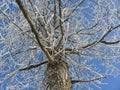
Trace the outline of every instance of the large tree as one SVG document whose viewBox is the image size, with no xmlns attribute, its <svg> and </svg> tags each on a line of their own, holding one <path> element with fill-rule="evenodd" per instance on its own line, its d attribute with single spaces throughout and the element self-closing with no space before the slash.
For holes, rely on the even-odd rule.
<svg viewBox="0 0 120 90">
<path fill-rule="evenodd" d="M 80 90 L 82 88 L 87 88 L 87 89 L 91 88 L 89 84 L 96 86 L 101 83 L 101 79 L 109 76 L 110 75 L 119 75 L 120 71 L 116 65 L 120 63 L 119 58 L 120 60 L 120 17 L 119 0 L 59 0 L 1 0 L 0 3 L 0 50 L 1 48 L 0 55 L 0 88 L 21 90 L 25 89 L 50 90 L 71 90 L 76 88 Z"/>
</svg>

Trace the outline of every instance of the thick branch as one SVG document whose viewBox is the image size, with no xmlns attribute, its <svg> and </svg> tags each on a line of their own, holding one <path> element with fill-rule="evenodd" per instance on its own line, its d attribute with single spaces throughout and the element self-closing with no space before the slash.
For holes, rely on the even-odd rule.
<svg viewBox="0 0 120 90">
<path fill-rule="evenodd" d="M 93 82 L 99 80 L 103 78 L 107 78 L 108 77 L 104 76 L 102 77 L 101 77 L 89 80 L 73 80 L 71 81 L 72 83 L 73 84 L 81 82 Z"/>
<path fill-rule="evenodd" d="M 33 33 L 34 33 L 35 37 L 38 42 L 38 43 L 41 48 L 45 53 L 48 58 L 50 63 L 54 62 L 54 59 L 53 59 L 48 51 L 43 44 L 41 38 L 40 40 L 38 29 L 37 31 L 33 23 L 32 24 L 32 20 L 31 20 L 28 12 L 22 4 L 21 0 L 16 0 L 16 1 L 24 16 L 28 22 L 30 26 Z"/>
<path fill-rule="evenodd" d="M 36 68 L 49 62 L 47 61 L 45 61 L 38 64 L 32 65 L 31 65 L 27 67 L 19 69 L 19 71 L 29 70 L 35 68 Z"/>
</svg>

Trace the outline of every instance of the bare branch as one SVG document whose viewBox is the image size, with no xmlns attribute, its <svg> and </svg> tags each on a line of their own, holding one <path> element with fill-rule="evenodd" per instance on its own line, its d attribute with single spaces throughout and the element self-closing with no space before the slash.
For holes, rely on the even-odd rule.
<svg viewBox="0 0 120 90">
<path fill-rule="evenodd" d="M 71 83 L 73 84 L 81 82 L 93 82 L 99 80 L 103 78 L 107 78 L 108 77 L 105 76 L 101 77 L 89 80 L 72 80 Z"/>
<path fill-rule="evenodd" d="M 116 29 L 120 27 L 120 24 L 112 28 L 112 30 Z"/>
<path fill-rule="evenodd" d="M 35 68 L 36 68 L 49 62 L 47 61 L 45 61 L 38 64 L 32 65 L 31 65 L 27 67 L 23 68 L 20 68 L 19 71 L 29 70 Z"/>
<path fill-rule="evenodd" d="M 110 28 L 102 37 L 99 41 L 100 43 L 112 30 L 112 28 Z"/>
<path fill-rule="evenodd" d="M 82 48 L 86 48 L 90 47 L 96 43 L 98 41 L 95 41 L 93 42 L 82 47 Z"/>
<path fill-rule="evenodd" d="M 105 41 L 101 41 L 101 43 L 108 44 L 116 44 L 120 42 L 120 40 L 112 42 Z"/>
</svg>

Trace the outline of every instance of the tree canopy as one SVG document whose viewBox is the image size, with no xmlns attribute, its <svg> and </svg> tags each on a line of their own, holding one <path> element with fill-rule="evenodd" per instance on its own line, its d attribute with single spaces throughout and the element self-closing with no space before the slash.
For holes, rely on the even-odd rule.
<svg viewBox="0 0 120 90">
<path fill-rule="evenodd" d="M 107 77 L 111 75 L 116 76 L 120 74 L 120 69 L 115 65 L 120 63 L 120 5 L 120 0 L 0 0 L 0 88 L 13 89 L 40 89 L 44 88 L 43 85 L 44 74 L 47 66 L 45 65 L 48 63 L 54 64 L 59 58 L 65 61 L 68 65 L 69 70 L 69 74 L 71 78 L 71 82 L 74 87 L 72 88 L 88 88 L 86 89 L 92 88 L 88 85 L 92 85 L 98 87 L 99 87 L 99 84 L 102 84 L 101 79 Z M 87 83 L 81 83 L 85 81 Z"/>
</svg>

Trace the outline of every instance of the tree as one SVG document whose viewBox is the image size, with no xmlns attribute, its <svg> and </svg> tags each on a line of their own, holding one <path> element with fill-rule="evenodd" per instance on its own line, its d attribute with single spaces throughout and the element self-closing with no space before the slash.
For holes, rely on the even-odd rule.
<svg viewBox="0 0 120 90">
<path fill-rule="evenodd" d="M 74 89 L 73 85 L 78 85 L 75 87 L 82 88 L 90 88 L 88 84 L 96 85 L 101 84 L 101 79 L 109 76 L 110 75 L 119 75 L 120 70 L 116 66 L 115 64 L 119 64 L 120 52 L 120 30 L 119 5 L 117 1 L 113 0 L 110 1 L 104 0 L 47 0 L 2 0 L 0 3 L 0 22 L 1 20 L 0 29 L 0 49 L 1 47 L 0 56 L 1 59 L 0 64 L 1 68 L 0 69 L 1 76 L 0 82 L 2 87 L 17 89 L 23 89 L 27 88 L 49 90 L 70 90 Z M 10 82 L 7 84 L 3 83 L 5 82 Z M 81 83 L 85 81 L 87 83 Z"/>
</svg>

